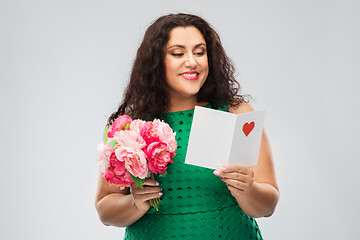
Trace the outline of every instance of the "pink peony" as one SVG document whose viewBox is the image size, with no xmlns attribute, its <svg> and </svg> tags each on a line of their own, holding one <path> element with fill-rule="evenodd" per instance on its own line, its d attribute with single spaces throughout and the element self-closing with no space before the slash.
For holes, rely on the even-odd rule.
<svg viewBox="0 0 360 240">
<path fill-rule="evenodd" d="M 110 157 L 110 162 L 109 160 L 110 166 L 110 167 L 114 172 L 116 175 L 121 176 L 125 174 L 126 170 L 124 163 L 118 159 L 117 158 L 115 152 L 113 152 Z"/>
<path fill-rule="evenodd" d="M 114 135 L 114 137 L 118 143 L 119 144 L 125 147 L 128 147 L 134 149 L 134 150 L 141 149 L 146 146 L 146 142 L 144 140 L 140 135 L 140 134 L 135 131 L 127 130 L 125 131 L 116 132 Z"/>
<path fill-rule="evenodd" d="M 126 169 L 125 167 L 125 163 L 120 161 L 116 158 L 115 152 L 112 152 L 109 158 L 110 159 L 109 164 L 110 168 L 106 171 L 104 175 L 104 179 L 108 182 L 112 184 L 120 185 L 120 189 L 125 189 L 123 188 L 128 187 L 133 184 L 134 184 L 129 173 Z"/>
<path fill-rule="evenodd" d="M 127 115 L 121 115 L 116 119 L 110 127 L 108 131 L 108 137 L 112 139 L 115 133 L 116 132 L 120 132 L 118 131 L 129 129 L 129 127 L 132 121 L 131 117 Z"/>
<path fill-rule="evenodd" d="M 161 121 L 157 119 L 156 118 L 153 122 L 153 126 L 157 129 L 157 135 L 159 136 L 159 140 L 168 144 L 170 150 L 169 151 L 173 153 L 174 153 L 177 148 L 177 143 L 175 138 L 176 134 L 177 133 L 174 133 L 169 125 L 163 121 Z"/>
<path fill-rule="evenodd" d="M 111 154 L 114 153 L 114 149 L 108 144 L 100 144 L 98 145 L 97 154 L 98 166 L 101 172 L 105 173 L 110 166 L 110 162 L 109 164 Z"/>
<path fill-rule="evenodd" d="M 173 163 L 172 158 L 174 155 L 174 153 L 171 153 L 169 148 L 167 144 L 164 142 L 154 142 L 150 144 L 149 144 L 147 148 L 144 151 L 147 156 L 149 168 L 152 172 L 156 174 L 159 173 L 164 173 L 164 172 L 167 168 L 167 164 L 169 163 Z"/>
<path fill-rule="evenodd" d="M 130 130 L 133 131 L 137 132 L 139 135 L 141 130 L 142 129 L 146 122 L 142 120 L 138 119 L 136 119 L 132 121 L 130 125 Z"/>
<path fill-rule="evenodd" d="M 115 150 L 115 152 L 116 158 L 125 163 L 125 168 L 134 176 L 143 179 L 147 176 L 148 171 L 148 167 L 146 157 L 143 151 L 139 149 L 133 149 L 129 147 L 121 146 Z"/>
<path fill-rule="evenodd" d="M 151 121 L 147 122 L 146 122 L 140 132 L 141 137 L 144 139 L 147 145 L 152 143 L 155 142 L 159 142 L 159 137 L 157 133 L 157 125 L 154 125 L 153 122 L 149 122 Z"/>
<path fill-rule="evenodd" d="M 124 189 L 126 187 L 131 187 L 129 186 L 135 183 L 132 180 L 129 172 L 125 172 L 125 174 L 120 176 L 115 174 L 114 171 L 113 171 L 109 169 L 105 172 L 104 176 L 103 176 L 105 180 L 111 184 L 115 184 L 120 186 L 120 189 Z"/>
</svg>

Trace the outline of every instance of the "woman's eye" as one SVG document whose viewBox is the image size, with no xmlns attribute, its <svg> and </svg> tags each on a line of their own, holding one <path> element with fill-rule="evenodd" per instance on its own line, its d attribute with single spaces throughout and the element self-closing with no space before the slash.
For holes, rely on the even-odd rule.
<svg viewBox="0 0 360 240">
<path fill-rule="evenodd" d="M 173 56 L 178 57 L 182 56 L 184 54 L 180 53 L 172 53 Z"/>
<path fill-rule="evenodd" d="M 206 53 L 204 52 L 196 52 L 195 55 L 200 56 L 202 56 Z"/>
</svg>

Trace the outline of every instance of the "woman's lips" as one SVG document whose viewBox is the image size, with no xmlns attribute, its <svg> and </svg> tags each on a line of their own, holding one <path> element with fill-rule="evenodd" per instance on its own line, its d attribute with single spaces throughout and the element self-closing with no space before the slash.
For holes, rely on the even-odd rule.
<svg viewBox="0 0 360 240">
<path fill-rule="evenodd" d="M 195 71 L 188 71 L 190 72 L 185 72 L 180 74 L 180 76 L 183 76 L 181 77 L 187 80 L 197 80 L 199 77 L 199 72 Z"/>
</svg>

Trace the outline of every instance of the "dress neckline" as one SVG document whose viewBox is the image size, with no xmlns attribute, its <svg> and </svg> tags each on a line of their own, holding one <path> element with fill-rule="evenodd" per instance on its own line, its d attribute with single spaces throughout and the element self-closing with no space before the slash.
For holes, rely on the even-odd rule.
<svg viewBox="0 0 360 240">
<path fill-rule="evenodd" d="M 171 114 L 184 113 L 194 111 L 195 108 L 192 108 L 192 109 L 177 111 L 164 113 L 167 115 L 167 114 Z M 200 107 L 206 107 L 208 108 L 212 105 L 209 103 L 202 106 L 198 106 Z M 199 105 L 195 105 L 197 106 Z"/>
</svg>

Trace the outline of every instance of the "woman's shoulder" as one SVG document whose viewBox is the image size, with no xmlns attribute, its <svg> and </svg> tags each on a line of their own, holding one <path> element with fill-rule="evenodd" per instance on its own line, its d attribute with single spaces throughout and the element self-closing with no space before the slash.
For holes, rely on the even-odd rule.
<svg viewBox="0 0 360 240">
<path fill-rule="evenodd" d="M 234 107 L 229 107 L 228 112 L 236 114 L 238 114 L 254 111 L 254 109 L 249 103 L 245 102 L 241 102 L 240 104 Z"/>
</svg>

